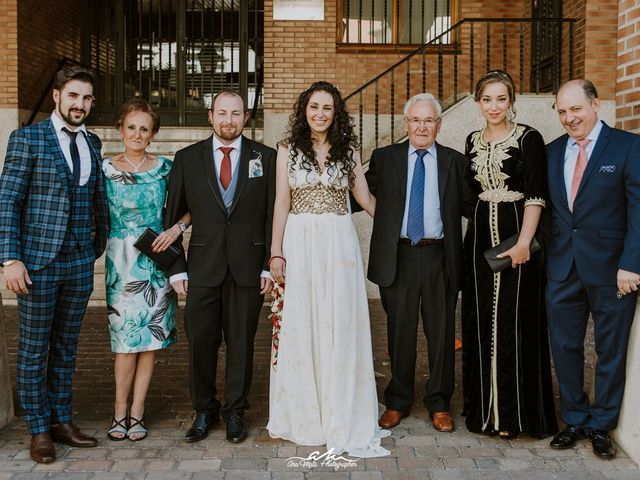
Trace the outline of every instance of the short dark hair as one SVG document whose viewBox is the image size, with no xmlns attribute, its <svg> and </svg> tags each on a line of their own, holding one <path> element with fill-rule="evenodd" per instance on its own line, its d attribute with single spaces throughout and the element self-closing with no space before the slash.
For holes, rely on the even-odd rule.
<svg viewBox="0 0 640 480">
<path fill-rule="evenodd" d="M 118 117 L 115 124 L 115 128 L 118 129 L 123 125 L 125 119 L 130 113 L 139 112 L 147 113 L 152 119 L 152 131 L 154 134 L 158 132 L 160 127 L 160 118 L 157 112 L 149 102 L 139 98 L 135 98 L 125 102 L 121 107 Z"/>
<path fill-rule="evenodd" d="M 223 89 L 215 94 L 212 100 L 210 111 L 214 111 L 215 103 L 218 98 L 222 96 L 232 96 L 240 98 L 242 102 L 243 108 L 243 112 L 246 112 L 247 110 L 245 101 L 241 94 L 234 90 L 228 89 Z"/>
<path fill-rule="evenodd" d="M 81 66 L 71 64 L 73 65 L 67 65 L 58 71 L 54 76 L 53 88 L 57 90 L 62 90 L 67 83 L 72 80 L 77 80 L 89 83 L 95 88 L 95 76 L 92 70 Z"/>
</svg>

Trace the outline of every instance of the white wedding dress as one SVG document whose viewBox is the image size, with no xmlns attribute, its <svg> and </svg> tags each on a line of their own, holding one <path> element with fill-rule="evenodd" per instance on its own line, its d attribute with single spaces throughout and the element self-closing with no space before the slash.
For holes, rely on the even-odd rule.
<svg viewBox="0 0 640 480">
<path fill-rule="evenodd" d="M 308 172 L 296 165 L 292 169 L 290 160 L 289 183 L 292 191 L 291 204 L 283 240 L 283 253 L 287 260 L 284 300 L 276 365 L 272 361 L 268 431 L 272 437 L 285 439 L 300 445 L 315 446 L 324 445 L 335 454 L 345 453 L 355 457 L 374 457 L 388 455 L 389 451 L 381 446 L 381 438 L 391 433 L 378 427 L 378 405 L 373 365 L 369 315 L 360 248 L 348 206 L 348 178 L 335 168 L 321 174 L 315 171 Z"/>
</svg>

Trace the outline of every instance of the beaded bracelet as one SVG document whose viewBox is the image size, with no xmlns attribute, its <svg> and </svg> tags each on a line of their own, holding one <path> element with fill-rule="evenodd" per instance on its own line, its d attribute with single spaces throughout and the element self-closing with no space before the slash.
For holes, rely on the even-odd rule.
<svg viewBox="0 0 640 480">
<path fill-rule="evenodd" d="M 286 259 L 284 257 L 280 256 L 271 256 L 268 261 L 268 266 L 270 269 L 270 265 L 272 261 L 272 260 L 276 259 L 280 259 L 284 261 L 284 262 L 286 266 Z"/>
</svg>

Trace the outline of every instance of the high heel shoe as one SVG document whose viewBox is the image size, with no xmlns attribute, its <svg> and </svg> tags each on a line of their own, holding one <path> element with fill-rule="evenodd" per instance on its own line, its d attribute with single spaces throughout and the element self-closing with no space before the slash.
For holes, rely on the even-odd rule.
<svg viewBox="0 0 640 480">
<path fill-rule="evenodd" d="M 132 441 L 138 441 L 142 440 L 147 437 L 148 431 L 144 423 L 144 415 L 142 418 L 138 419 L 132 416 L 129 417 L 130 420 L 129 427 L 127 433 L 128 438 Z M 132 439 L 132 433 L 135 436 Z"/>
<path fill-rule="evenodd" d="M 107 433 L 109 439 L 113 441 L 121 441 L 127 438 L 128 434 L 128 420 L 127 415 L 119 420 L 115 419 L 115 414 L 112 418 L 111 426 Z"/>
</svg>

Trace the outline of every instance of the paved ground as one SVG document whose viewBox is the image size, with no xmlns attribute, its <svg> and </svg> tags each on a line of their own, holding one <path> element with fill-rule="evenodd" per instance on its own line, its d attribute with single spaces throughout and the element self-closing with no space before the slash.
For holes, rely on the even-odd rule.
<svg viewBox="0 0 640 480">
<path fill-rule="evenodd" d="M 357 461 L 336 471 L 326 466 L 309 467 L 291 466 L 290 456 L 306 457 L 315 450 L 325 453 L 323 448 L 296 447 L 292 443 L 270 439 L 265 429 L 267 414 L 270 332 L 265 308 L 256 341 L 255 376 L 250 400 L 252 408 L 246 417 L 250 425 L 249 438 L 238 447 L 225 442 L 223 428 L 214 429 L 206 440 L 195 444 L 184 443 L 183 436 L 191 421 L 191 411 L 186 384 L 187 361 L 185 340 L 182 335 L 178 345 L 160 353 L 147 405 L 147 424 L 150 429 L 150 436 L 142 442 L 111 442 L 106 436 L 113 402 L 112 354 L 110 354 L 105 309 L 92 307 L 85 321 L 80 340 L 74 396 L 77 423 L 86 431 L 99 437 L 99 446 L 90 450 L 57 446 L 59 460 L 49 465 L 37 465 L 29 459 L 27 431 L 21 419 L 17 419 L 0 432 L 0 480 L 42 479 L 155 479 L 295 480 L 349 479 L 353 480 L 412 479 L 450 480 L 464 479 L 563 480 L 640 479 L 640 470 L 622 451 L 614 461 L 599 460 L 593 455 L 588 441 L 582 440 L 577 448 L 559 452 L 548 448 L 548 441 L 525 438 L 505 441 L 498 438 L 474 435 L 467 432 L 462 418 L 456 417 L 456 431 L 451 434 L 436 432 L 426 418 L 426 412 L 418 400 L 411 413 L 383 444 L 393 452 L 390 457 Z M 380 375 L 378 383 L 379 393 L 386 383 L 388 372 L 384 318 L 380 304 L 374 301 L 371 305 L 375 366 Z M 17 324 L 15 307 L 6 307 L 5 312 L 7 341 L 11 363 L 15 363 Z M 423 384 L 427 373 L 424 339 L 420 341 L 417 379 Z M 460 413 L 461 401 L 459 388 L 453 400 L 454 413 Z M 458 352 L 456 375 L 460 379 L 460 356 Z"/>
</svg>

